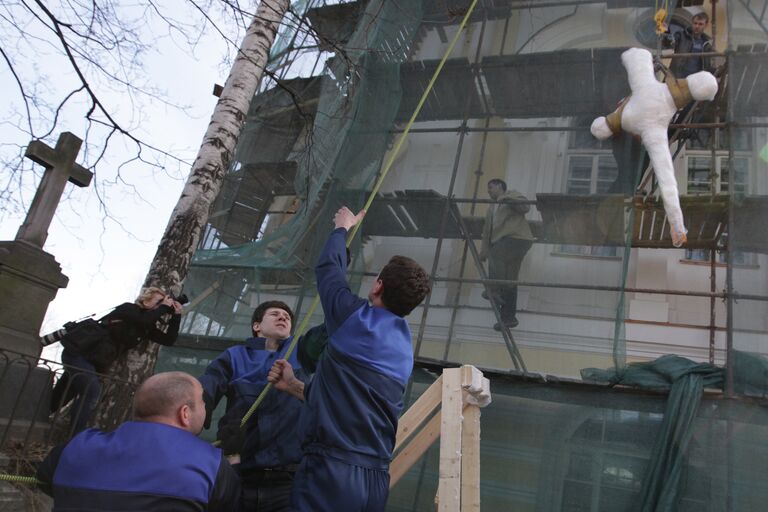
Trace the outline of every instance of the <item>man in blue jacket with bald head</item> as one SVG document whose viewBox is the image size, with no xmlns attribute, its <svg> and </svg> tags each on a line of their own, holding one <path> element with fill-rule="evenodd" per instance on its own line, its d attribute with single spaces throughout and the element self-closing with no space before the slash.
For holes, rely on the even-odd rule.
<svg viewBox="0 0 768 512">
<path fill-rule="evenodd" d="M 239 510 L 240 484 L 238 475 L 222 456 L 222 451 L 197 437 L 202 429 L 206 412 L 201 385 L 194 377 L 181 372 L 166 372 L 149 377 L 136 391 L 133 409 L 134 420 L 124 423 L 111 433 L 89 428 L 79 434 L 66 444 L 53 449 L 38 468 L 37 477 L 44 491 L 54 497 L 53 512 L 78 511 L 122 512 L 129 511 L 165 512 L 231 512 Z"/>
<path fill-rule="evenodd" d="M 430 289 L 428 274 L 413 259 L 395 255 L 380 272 L 366 300 L 352 293 L 346 279 L 347 257 L 345 242 L 347 231 L 362 219 L 364 212 L 355 215 L 344 206 L 334 216 L 335 229 L 327 241 L 316 266 L 316 277 L 329 339 L 312 381 L 305 387 L 294 377 L 290 363 L 279 360 L 270 372 L 269 379 L 279 389 L 306 400 L 299 423 L 304 456 L 297 472 L 291 496 L 292 509 L 303 512 L 315 512 L 343 510 L 347 512 L 376 512 L 385 510 L 389 487 L 388 469 L 394 446 L 398 418 L 403 408 L 403 395 L 413 367 L 413 353 L 410 329 L 404 317 L 422 302 Z"/>
</svg>

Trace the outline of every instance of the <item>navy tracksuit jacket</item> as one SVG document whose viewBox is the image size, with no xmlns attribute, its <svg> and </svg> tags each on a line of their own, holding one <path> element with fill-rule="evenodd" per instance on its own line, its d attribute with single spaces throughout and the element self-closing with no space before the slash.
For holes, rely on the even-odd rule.
<svg viewBox="0 0 768 512">
<path fill-rule="evenodd" d="M 317 285 L 325 315 L 326 328 L 330 337 L 313 379 L 305 389 L 305 402 L 300 421 L 304 457 L 295 478 L 292 496 L 293 509 L 303 512 L 343 511 L 348 512 L 372 512 L 384 510 L 388 494 L 389 479 L 388 468 L 394 446 L 399 414 L 403 408 L 403 394 L 413 367 L 413 356 L 410 330 L 406 320 L 385 309 L 369 306 L 368 301 L 353 294 L 346 280 L 346 266 L 345 229 L 340 228 L 331 233 L 316 266 Z"/>
<path fill-rule="evenodd" d="M 93 429 L 84 430 L 65 445 L 55 448 L 38 468 L 38 479 L 43 482 L 44 490 L 54 497 L 54 512 L 118 512 L 137 511 L 160 512 L 218 512 L 238 510 L 240 490 L 239 478 L 232 467 L 223 459 L 221 451 L 185 430 L 158 423 L 130 421 L 123 424 L 113 432 L 108 433 Z"/>
</svg>

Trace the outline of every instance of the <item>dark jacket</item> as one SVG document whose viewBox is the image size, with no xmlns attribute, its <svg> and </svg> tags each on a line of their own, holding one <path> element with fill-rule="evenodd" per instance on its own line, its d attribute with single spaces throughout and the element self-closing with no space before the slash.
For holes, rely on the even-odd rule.
<svg viewBox="0 0 768 512">
<path fill-rule="evenodd" d="M 267 383 L 267 375 L 276 360 L 283 358 L 290 344 L 291 338 L 282 341 L 277 351 L 273 352 L 265 350 L 265 338 L 250 338 L 245 344 L 230 347 L 209 364 L 205 372 L 199 379 L 206 394 L 207 407 L 212 410 L 223 397 L 227 397 L 226 410 L 218 425 L 219 440 L 234 425 L 238 424 L 257 398 Z M 240 468 L 241 472 L 296 465 L 301 461 L 301 450 L 297 431 L 298 415 L 303 403 L 289 394 L 271 390 L 245 426 L 245 439 L 242 447 Z M 309 379 L 297 359 L 297 351 L 294 350 L 289 360 L 298 379 L 305 382 Z"/>
<path fill-rule="evenodd" d="M 676 78 L 684 78 L 698 71 L 711 71 L 711 59 L 707 57 L 689 57 L 685 58 L 674 58 L 669 68 Z M 673 38 L 674 50 L 676 54 L 694 52 L 694 43 L 693 34 L 690 27 L 674 33 Z M 701 39 L 702 45 L 701 52 L 705 53 L 713 51 L 711 39 L 707 34 L 701 33 Z"/>
<path fill-rule="evenodd" d="M 305 389 L 306 402 L 301 415 L 301 429 L 304 453 L 329 457 L 353 465 L 383 470 L 388 467 L 394 446 L 399 414 L 403 408 L 403 395 L 413 367 L 413 351 L 410 330 L 407 321 L 386 309 L 369 305 L 368 301 L 352 293 L 346 278 L 347 262 L 345 247 L 346 229 L 338 228 L 330 235 L 316 266 L 317 285 L 325 317 L 325 324 L 330 338 L 312 381 Z"/>
<path fill-rule="evenodd" d="M 181 315 L 175 314 L 171 306 L 161 305 L 155 309 L 145 309 L 134 303 L 122 303 L 99 321 L 107 327 L 111 342 L 98 344 L 82 355 L 95 366 L 98 371 L 104 371 L 124 352 L 135 347 L 143 340 L 148 340 L 163 345 L 169 346 L 175 343 L 179 329 Z"/>
<path fill-rule="evenodd" d="M 176 512 L 233 511 L 238 509 L 240 485 L 236 472 L 223 458 L 220 450 L 184 430 L 163 424 L 146 422 L 127 422 L 111 433 L 88 429 L 77 435 L 65 445 L 55 448 L 38 468 L 37 477 L 42 483 L 43 490 L 54 498 L 54 512 L 85 511 L 116 512 L 121 511 Z"/>
</svg>

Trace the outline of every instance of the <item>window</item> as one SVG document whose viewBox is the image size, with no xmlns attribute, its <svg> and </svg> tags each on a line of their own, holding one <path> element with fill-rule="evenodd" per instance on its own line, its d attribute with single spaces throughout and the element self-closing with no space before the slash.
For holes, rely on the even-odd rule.
<svg viewBox="0 0 768 512">
<path fill-rule="evenodd" d="M 560 511 L 601 512 L 631 510 L 635 508 L 647 469 L 650 452 L 664 415 L 626 410 L 602 410 L 583 422 L 574 432 L 568 444 L 568 460 L 564 475 Z"/>
<path fill-rule="evenodd" d="M 748 158 L 744 156 L 734 157 L 732 166 L 727 155 L 716 155 L 714 172 L 718 175 L 713 181 L 710 176 L 712 159 L 711 154 L 707 156 L 692 152 L 687 155 L 687 167 L 688 171 L 687 194 L 692 195 L 698 195 L 711 194 L 713 183 L 715 188 L 714 193 L 727 193 L 746 194 L 748 190 L 749 164 Z"/>
<path fill-rule="evenodd" d="M 611 154 L 600 154 L 586 155 L 574 154 L 569 157 L 569 163 L 566 188 L 566 194 L 578 195 L 601 194 L 610 193 L 611 188 L 618 176 L 618 168 L 615 160 Z"/>
<path fill-rule="evenodd" d="M 749 266 L 757 266 L 756 254 L 752 253 L 748 253 L 737 251 L 731 255 L 734 265 Z M 685 259 L 698 262 L 710 262 L 710 249 L 685 249 Z M 717 251 L 715 257 L 715 263 L 726 264 L 728 261 L 729 252 L 725 251 Z M 724 233 L 721 238 L 721 245 L 727 245 L 727 233 Z"/>
<path fill-rule="evenodd" d="M 591 136 L 589 132 L 572 132 L 569 145 L 571 150 L 567 159 L 567 168 L 565 193 L 569 195 L 581 195 L 604 194 L 613 192 L 619 176 L 617 163 L 612 153 L 606 149 L 606 141 L 600 141 Z M 564 254 L 597 257 L 616 257 L 621 255 L 621 248 L 613 246 L 560 245 L 556 251 Z"/>
</svg>

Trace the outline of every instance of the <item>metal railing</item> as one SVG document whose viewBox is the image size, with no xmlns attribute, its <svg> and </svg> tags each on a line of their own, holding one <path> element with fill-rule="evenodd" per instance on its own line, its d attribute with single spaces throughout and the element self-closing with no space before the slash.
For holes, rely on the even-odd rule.
<svg viewBox="0 0 768 512">
<path fill-rule="evenodd" d="M 42 459 L 53 446 L 66 442 L 75 434 L 76 424 L 90 422 L 92 418 L 84 419 L 84 415 L 92 415 L 93 410 L 86 406 L 86 400 L 78 400 L 78 395 L 95 393 L 96 408 L 102 397 L 102 392 L 107 382 L 133 387 L 130 383 L 105 375 L 66 365 L 56 361 L 31 356 L 0 348 L 0 451 L 6 454 L 18 468 L 25 462 L 31 464 Z"/>
</svg>

